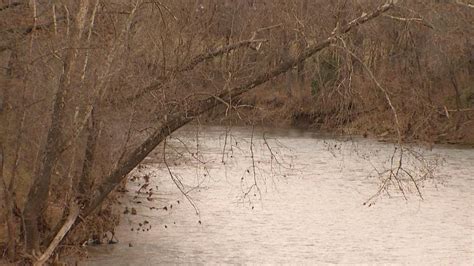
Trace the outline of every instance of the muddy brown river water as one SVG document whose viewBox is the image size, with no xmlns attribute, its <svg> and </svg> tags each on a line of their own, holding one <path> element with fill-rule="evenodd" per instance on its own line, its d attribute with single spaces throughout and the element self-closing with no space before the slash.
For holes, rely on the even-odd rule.
<svg viewBox="0 0 474 266">
<path fill-rule="evenodd" d="M 295 130 L 272 130 L 245 128 L 234 128 L 229 132 L 223 127 L 185 127 L 169 140 L 167 148 L 171 171 L 198 208 L 199 215 L 170 178 L 168 170 L 163 163 L 155 163 L 162 155 L 161 147 L 150 157 L 141 172 L 150 176 L 150 184 L 143 191 L 154 188 L 153 196 L 135 193 L 144 183 L 143 178 L 129 183 L 129 193 L 122 198 L 123 208 L 136 208 L 137 215 L 125 214 L 116 233 L 119 244 L 89 247 L 89 259 L 82 261 L 79 265 L 146 265 L 169 264 L 395 264 L 434 265 L 457 264 L 474 265 L 474 149 L 437 146 L 433 150 L 415 149 L 428 159 L 437 160 L 436 178 L 421 183 L 422 201 L 413 186 L 406 186 L 407 201 L 400 192 L 394 189 L 378 198 L 372 206 L 362 204 L 377 192 L 380 182 L 375 173 L 390 164 L 390 156 L 394 150 L 394 145 L 366 139 L 339 139 L 315 133 Z M 405 165 L 410 168 L 410 157 Z M 192 156 L 197 157 L 201 162 L 197 162 Z M 200 151 L 195 154 L 197 145 Z"/>
</svg>

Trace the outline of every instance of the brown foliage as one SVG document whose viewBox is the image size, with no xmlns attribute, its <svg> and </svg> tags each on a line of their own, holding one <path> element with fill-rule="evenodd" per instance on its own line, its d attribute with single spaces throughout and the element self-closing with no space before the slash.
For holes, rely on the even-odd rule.
<svg viewBox="0 0 474 266">
<path fill-rule="evenodd" d="M 83 215 L 95 214 L 86 221 L 87 234 L 93 231 L 91 219 L 101 221 L 98 230 L 105 227 L 103 215 L 113 215 L 108 204 L 96 210 L 97 206 L 146 155 L 174 130 L 223 102 L 226 116 L 258 103 L 263 109 L 290 108 L 291 114 L 310 113 L 312 119 L 337 126 L 353 121 L 356 114 L 389 114 L 379 118 L 393 131 L 393 121 L 383 95 L 376 89 L 361 64 L 365 64 L 388 92 L 401 116 L 403 131 L 422 138 L 439 123 L 422 121 L 409 125 L 412 117 L 434 117 L 451 113 L 457 128 L 468 121 L 474 98 L 472 83 L 472 30 L 467 26 L 473 12 L 463 5 L 435 2 L 427 6 L 421 1 L 402 2 L 393 12 L 348 34 L 344 25 L 377 5 L 379 1 L 214 1 L 210 0 L 186 1 L 140 1 L 104 0 L 48 2 L 34 1 L 0 1 L 0 51 L 1 121 L 0 136 L 4 151 L 3 177 L 8 191 L 13 195 L 14 207 L 7 209 L 17 224 L 25 223 L 26 227 L 15 232 L 20 240 L 16 244 L 26 248 L 27 253 L 44 248 L 58 230 L 58 217 L 65 219 L 68 215 L 70 203 L 77 200 L 84 208 Z M 255 94 L 241 98 L 241 94 L 270 80 L 265 86 L 268 99 Z M 83 241 L 90 235 L 72 233 L 67 240 L 75 243 Z M 332 48 L 303 63 L 305 59 L 331 44 Z M 359 60 L 346 51 L 351 51 Z"/>
</svg>

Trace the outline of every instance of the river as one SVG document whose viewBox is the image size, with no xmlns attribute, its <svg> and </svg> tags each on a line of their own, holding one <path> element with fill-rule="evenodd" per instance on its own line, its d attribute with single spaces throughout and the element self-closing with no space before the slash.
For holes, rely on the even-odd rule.
<svg viewBox="0 0 474 266">
<path fill-rule="evenodd" d="M 376 173 L 388 165 L 395 145 L 362 138 L 337 138 L 318 133 L 295 130 L 275 130 L 251 128 L 197 127 L 182 128 L 167 143 L 167 161 L 178 185 L 187 192 L 193 204 L 180 192 L 162 160 L 163 152 L 162 147 L 154 152 L 134 176 L 150 175 L 150 184 L 142 188 L 141 192 L 153 190 L 148 194 L 135 192 L 146 183 L 142 177 L 128 183 L 129 192 L 121 199 L 123 209 L 135 210 L 123 215 L 121 225 L 116 229 L 117 244 L 88 247 L 89 258 L 82 261 L 79 265 L 145 265 L 168 264 L 342 264 L 474 264 L 474 226 L 473 222 L 474 182 L 474 149 L 441 145 L 431 150 L 413 149 L 436 165 L 435 178 L 419 183 L 422 199 L 413 185 L 407 182 L 404 195 L 393 187 L 375 199 L 364 205 L 366 201 L 376 194 L 381 183 Z M 405 155 L 404 167 L 410 168 L 410 157 Z M 424 168 L 411 168 L 421 172 Z"/>
</svg>

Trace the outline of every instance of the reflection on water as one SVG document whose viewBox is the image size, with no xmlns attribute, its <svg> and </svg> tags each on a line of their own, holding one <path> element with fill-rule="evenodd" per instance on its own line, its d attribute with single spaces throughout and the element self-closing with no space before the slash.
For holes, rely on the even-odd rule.
<svg viewBox="0 0 474 266">
<path fill-rule="evenodd" d="M 425 156 L 441 155 L 445 160 L 437 172 L 440 179 L 436 182 L 428 181 L 423 184 L 423 201 L 416 197 L 415 191 L 409 194 L 406 202 L 398 192 L 382 197 L 371 208 L 362 204 L 378 190 L 378 179 L 367 177 L 373 170 L 386 162 L 394 146 L 363 139 L 351 140 L 338 140 L 312 133 L 293 131 L 266 132 L 249 128 L 235 128 L 226 136 L 224 127 L 203 127 L 197 132 L 195 128 L 188 127 L 178 132 L 168 147 L 170 166 L 176 178 L 184 182 L 189 193 L 199 210 L 199 216 L 176 187 L 163 164 L 149 164 L 141 171 L 150 173 L 152 186 L 158 188 L 155 194 L 134 198 L 135 193 L 129 193 L 128 199 L 123 199 L 124 204 L 137 209 L 138 215 L 124 215 L 122 225 L 117 229 L 118 244 L 90 247 L 90 257 L 83 265 L 130 265 L 225 263 L 306 263 L 435 264 L 472 264 L 474 255 L 473 236 L 473 211 L 474 149 L 438 148 L 431 152 L 426 152 Z M 142 181 L 130 182 L 129 189 L 135 191 L 142 185 Z M 200 146 L 197 158 L 203 162 L 198 164 L 188 153 L 195 155 L 196 146 Z M 188 154 L 186 159 L 178 157 L 181 152 Z M 161 149 L 152 156 L 161 157 Z M 256 181 L 258 188 L 252 186 Z"/>
</svg>

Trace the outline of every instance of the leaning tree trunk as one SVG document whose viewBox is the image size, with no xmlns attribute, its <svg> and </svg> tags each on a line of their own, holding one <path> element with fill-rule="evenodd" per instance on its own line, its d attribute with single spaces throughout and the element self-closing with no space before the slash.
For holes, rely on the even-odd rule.
<svg viewBox="0 0 474 266">
<path fill-rule="evenodd" d="M 233 99 L 281 74 L 285 73 L 302 62 L 325 48 L 329 46 L 337 40 L 337 36 L 348 32 L 352 29 L 373 19 L 392 8 L 395 1 L 391 0 L 381 5 L 371 13 L 366 13 L 341 27 L 327 38 L 322 41 L 312 45 L 303 50 L 297 57 L 291 58 L 283 62 L 272 70 L 259 75 L 247 83 L 215 96 L 211 96 L 197 102 L 185 110 L 176 113 L 162 122 L 158 129 L 151 134 L 147 139 L 123 160 L 124 163 L 118 167 L 108 176 L 104 180 L 95 191 L 89 204 L 83 210 L 81 216 L 85 217 L 91 214 L 105 199 L 126 177 L 143 159 L 169 135 L 181 127 L 193 120 L 193 118 L 206 112 L 223 102 L 215 99 L 220 99 L 226 101 Z"/>
</svg>

